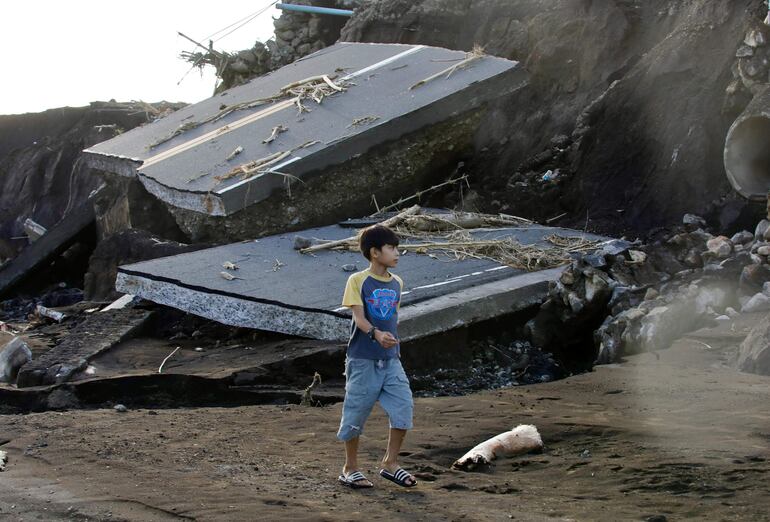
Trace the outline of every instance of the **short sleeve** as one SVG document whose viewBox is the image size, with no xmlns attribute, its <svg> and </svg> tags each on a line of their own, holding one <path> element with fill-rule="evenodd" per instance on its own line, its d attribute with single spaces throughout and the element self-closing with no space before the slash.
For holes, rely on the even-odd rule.
<svg viewBox="0 0 770 522">
<path fill-rule="evenodd" d="M 402 299 L 401 297 L 403 293 L 404 285 L 403 280 L 398 276 L 394 274 L 394 276 L 398 282 L 400 286 L 399 299 L 397 306 L 397 311 L 400 311 L 400 304 Z"/>
<path fill-rule="evenodd" d="M 361 295 L 361 286 L 362 282 L 359 274 L 353 274 L 348 278 L 343 297 L 342 305 L 346 307 L 357 306 L 363 306 L 363 303 Z"/>
</svg>

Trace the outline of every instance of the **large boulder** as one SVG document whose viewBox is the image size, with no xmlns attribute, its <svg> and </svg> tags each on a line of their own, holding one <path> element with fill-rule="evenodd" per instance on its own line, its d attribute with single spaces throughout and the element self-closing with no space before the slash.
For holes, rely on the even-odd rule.
<svg viewBox="0 0 770 522">
<path fill-rule="evenodd" d="M 0 351 L 0 382 L 11 383 L 15 383 L 19 370 L 23 365 L 32 360 L 32 352 L 24 341 L 18 337 L 13 337 Z M 0 336 L 0 345 L 3 342 Z"/>
<path fill-rule="evenodd" d="M 737 362 L 737 366 L 741 371 L 764 375 L 770 375 L 770 315 L 768 315 L 753 328 L 740 347 Z"/>
</svg>

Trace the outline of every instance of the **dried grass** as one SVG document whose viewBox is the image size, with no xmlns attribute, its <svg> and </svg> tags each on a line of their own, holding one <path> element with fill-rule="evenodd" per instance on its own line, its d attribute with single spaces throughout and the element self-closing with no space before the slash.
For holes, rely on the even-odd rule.
<svg viewBox="0 0 770 522">
<path fill-rule="evenodd" d="M 448 214 L 412 214 L 403 216 L 392 228 L 402 238 L 407 240 L 399 246 L 399 250 L 429 256 L 437 260 L 456 261 L 471 258 L 488 260 L 522 270 L 532 271 L 558 267 L 570 262 L 572 254 L 589 252 L 597 249 L 601 242 L 583 237 L 567 237 L 554 234 L 546 238 L 547 245 L 525 245 L 511 238 L 481 239 L 474 236 L 473 232 L 488 231 L 501 228 L 530 227 L 532 222 L 515 216 L 472 213 L 452 213 Z M 355 237 L 316 246 L 313 250 L 320 250 L 325 248 L 357 251 L 358 247 Z"/>
</svg>

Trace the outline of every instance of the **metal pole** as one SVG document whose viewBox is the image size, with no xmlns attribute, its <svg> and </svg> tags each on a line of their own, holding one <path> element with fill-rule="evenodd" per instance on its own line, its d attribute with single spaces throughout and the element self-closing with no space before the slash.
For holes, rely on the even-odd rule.
<svg viewBox="0 0 770 522">
<path fill-rule="evenodd" d="M 316 14 L 322 14 L 351 17 L 355 13 L 351 10 L 337 9 L 293 4 L 277 3 L 276 8 L 284 10 Z"/>
</svg>

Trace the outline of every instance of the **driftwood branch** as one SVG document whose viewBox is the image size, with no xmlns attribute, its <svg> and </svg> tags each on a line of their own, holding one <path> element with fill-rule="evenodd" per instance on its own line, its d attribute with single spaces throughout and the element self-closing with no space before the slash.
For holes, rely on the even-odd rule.
<svg viewBox="0 0 770 522">
<path fill-rule="evenodd" d="M 357 236 L 352 236 L 347 238 L 339 240 L 331 241 L 308 247 L 301 250 L 299 252 L 305 254 L 318 251 L 332 249 L 341 246 L 347 246 L 357 241 Z M 415 205 L 380 223 L 381 225 L 389 227 L 394 227 L 408 217 L 418 214 L 422 208 L 418 205 Z"/>
<path fill-rule="evenodd" d="M 386 212 L 399 206 L 406 202 L 416 198 L 419 199 L 422 195 L 446 186 L 467 180 L 468 176 L 464 175 L 458 178 L 451 179 L 423 190 L 417 192 L 409 197 L 403 198 L 392 204 L 382 208 L 378 209 L 378 214 Z"/>
<path fill-rule="evenodd" d="M 320 374 L 315 371 L 312 382 L 304 391 L 301 400 L 301 406 L 313 406 L 312 391 L 317 387 L 322 384 L 322 380 Z"/>
<path fill-rule="evenodd" d="M 479 466 L 488 465 L 497 457 L 515 456 L 533 452 L 541 451 L 543 447 L 542 439 L 535 426 L 531 425 L 520 425 L 512 430 L 498 435 L 476 446 L 452 464 L 452 469 L 469 471 Z"/>
</svg>

